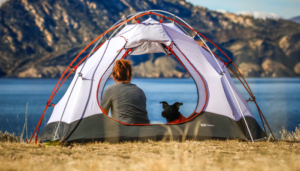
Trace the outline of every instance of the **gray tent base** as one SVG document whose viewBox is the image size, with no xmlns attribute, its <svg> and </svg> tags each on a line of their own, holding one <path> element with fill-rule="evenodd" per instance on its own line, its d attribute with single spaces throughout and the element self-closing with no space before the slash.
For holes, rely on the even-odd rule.
<svg viewBox="0 0 300 171">
<path fill-rule="evenodd" d="M 154 140 L 170 139 L 174 140 L 193 139 L 199 140 L 208 139 L 229 139 L 250 140 L 249 134 L 243 119 L 235 121 L 225 116 L 207 112 L 204 112 L 192 120 L 181 124 L 172 125 L 164 124 L 142 125 L 143 126 L 133 125 L 125 125 L 115 121 L 103 114 L 97 114 L 74 122 L 70 124 L 68 124 L 61 122 L 58 134 L 60 138 L 60 142 L 65 142 L 69 143 L 76 142 L 89 142 L 98 141 L 115 143 L 125 141 L 144 141 L 149 139 Z M 255 119 L 251 117 L 246 117 L 246 120 L 249 126 L 253 139 L 260 139 L 267 136 L 266 134 L 261 128 Z M 53 139 L 58 123 L 57 121 L 46 125 L 40 137 L 40 141 L 43 142 Z"/>
</svg>

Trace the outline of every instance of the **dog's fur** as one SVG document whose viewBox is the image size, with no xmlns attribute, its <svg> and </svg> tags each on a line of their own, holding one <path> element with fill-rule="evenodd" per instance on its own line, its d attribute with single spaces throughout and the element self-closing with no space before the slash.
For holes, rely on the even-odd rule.
<svg viewBox="0 0 300 171">
<path fill-rule="evenodd" d="M 187 119 L 179 112 L 179 107 L 184 104 L 182 103 L 177 102 L 172 105 L 169 105 L 167 102 L 163 101 L 161 102 L 163 106 L 162 106 L 164 110 L 162 113 L 162 117 L 166 118 L 168 124 L 170 124 L 183 122 Z"/>
</svg>

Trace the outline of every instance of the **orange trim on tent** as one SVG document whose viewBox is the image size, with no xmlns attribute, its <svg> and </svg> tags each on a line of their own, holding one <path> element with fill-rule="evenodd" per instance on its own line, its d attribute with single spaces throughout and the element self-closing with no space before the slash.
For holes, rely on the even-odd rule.
<svg viewBox="0 0 300 171">
<path fill-rule="evenodd" d="M 164 18 L 163 16 L 159 22 L 160 23 L 162 23 Z"/>
<path fill-rule="evenodd" d="M 127 39 L 123 36 L 119 36 L 123 38 L 124 38 L 127 43 Z"/>
<path fill-rule="evenodd" d="M 207 88 L 204 80 L 200 73 L 195 68 L 187 58 L 177 46 L 175 44 L 175 46 L 178 50 L 185 58 L 197 73 L 201 79 L 204 85 L 206 97 L 205 98 L 205 102 L 200 112 L 198 112 L 195 116 L 194 114 L 191 118 L 190 115 L 187 120 L 188 121 L 193 119 L 201 113 L 204 109 L 207 103 Z M 173 53 L 175 54 L 174 51 Z M 195 111 L 194 112 L 195 114 Z"/>
<path fill-rule="evenodd" d="M 74 58 L 70 64 L 63 73 L 52 92 L 49 99 L 47 103 L 51 101 L 56 93 L 53 92 L 57 92 L 56 88 L 70 67 L 69 66 L 73 64 L 84 51 L 99 39 L 105 35 L 109 32 L 118 27 L 128 22 L 129 21 L 136 19 L 137 23 L 140 23 L 138 19 L 137 18 L 144 16 L 149 14 L 150 16 L 152 14 L 164 18 L 168 19 L 181 25 L 188 28 L 193 31 L 200 35 L 211 43 L 231 62 L 238 72 L 243 79 L 248 88 L 250 92 L 251 93 L 247 92 L 249 93 L 251 97 L 254 96 L 252 92 L 250 87 L 245 79 L 234 63 L 232 61 L 221 49 L 210 40 L 200 33 L 192 28 L 181 22 L 177 21 L 176 20 L 157 13 L 149 11 L 131 18 L 123 21 L 109 29 L 102 34 L 100 35 L 90 43 Z M 42 115 L 35 129 L 29 142 L 27 143 L 30 143 L 35 133 L 38 126 L 40 130 L 40 128 L 41 122 L 48 107 L 48 105 L 47 104 Z M 253 100 L 255 103 L 259 112 L 262 116 L 266 123 L 274 139 L 276 139 L 275 138 L 265 118 L 257 104 L 256 100 L 254 98 Z M 88 55 L 80 61 L 76 66 L 77 66 L 84 61 L 84 60 Z M 37 143 L 37 139 L 38 133 L 36 134 L 35 143 Z M 101 45 L 97 47 L 97 48 L 101 46 L 102 44 Z"/>
<path fill-rule="evenodd" d="M 193 68 L 197 73 L 201 79 L 204 85 L 206 97 L 205 100 L 205 102 L 200 112 L 199 112 L 195 115 L 192 115 L 195 113 L 195 110 L 191 115 L 193 116 L 189 118 L 189 117 L 185 120 L 181 120 L 180 122 L 174 123 L 167 123 L 167 125 L 178 124 L 184 123 L 189 121 L 193 119 L 201 113 L 205 107 L 207 103 L 207 90 L 206 85 L 201 75 L 194 67 L 186 57 L 175 44 L 176 47 L 179 51 L 185 58 L 188 62 Z M 124 125 L 140 126 L 143 125 L 159 125 L 157 124 L 130 124 L 124 123 L 113 118 L 108 116 L 108 114 L 104 112 L 104 111 L 99 102 L 99 92 L 98 94 L 100 84 L 102 79 L 104 75 L 105 74 L 103 74 L 100 80 L 99 81 L 97 91 L 97 101 L 100 108 L 105 115 L 109 118 Z M 176 58 L 186 70 L 188 72 L 189 72 L 185 66 L 175 53 L 174 54 L 172 45 L 174 45 L 173 41 L 170 46 L 169 46 L 167 50 L 169 50 Z M 124 54 L 122 58 L 125 58 L 126 54 L 128 59 L 128 53 L 133 50 L 132 49 L 128 49 Z M 114 60 L 107 69 L 104 73 L 105 73 L 106 73 L 109 67 L 113 64 L 115 60 Z"/>
</svg>

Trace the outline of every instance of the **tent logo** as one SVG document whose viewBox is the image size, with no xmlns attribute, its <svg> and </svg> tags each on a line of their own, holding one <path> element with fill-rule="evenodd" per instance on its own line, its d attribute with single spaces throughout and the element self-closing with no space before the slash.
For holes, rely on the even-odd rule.
<svg viewBox="0 0 300 171">
<path fill-rule="evenodd" d="M 200 124 L 201 127 L 214 127 L 214 125 L 208 124 Z"/>
</svg>

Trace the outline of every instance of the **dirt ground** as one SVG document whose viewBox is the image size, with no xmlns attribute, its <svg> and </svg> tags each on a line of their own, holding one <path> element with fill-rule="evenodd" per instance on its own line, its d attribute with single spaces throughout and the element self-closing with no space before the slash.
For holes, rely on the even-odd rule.
<svg viewBox="0 0 300 171">
<path fill-rule="evenodd" d="M 275 142 L 243 142 L 235 140 L 220 141 L 216 140 L 207 140 L 205 141 L 165 142 L 147 141 L 149 142 L 129 142 L 113 144 L 105 143 L 75 144 L 68 146 L 58 146 L 46 147 L 39 145 L 20 143 L 0 142 L 0 170 L 41 170 L 45 171 L 49 170 L 53 171 L 58 170 L 122 170 L 134 171 L 136 170 L 151 171 L 198 170 L 272 170 L 300 170 L 300 143 L 279 141 Z"/>
</svg>

